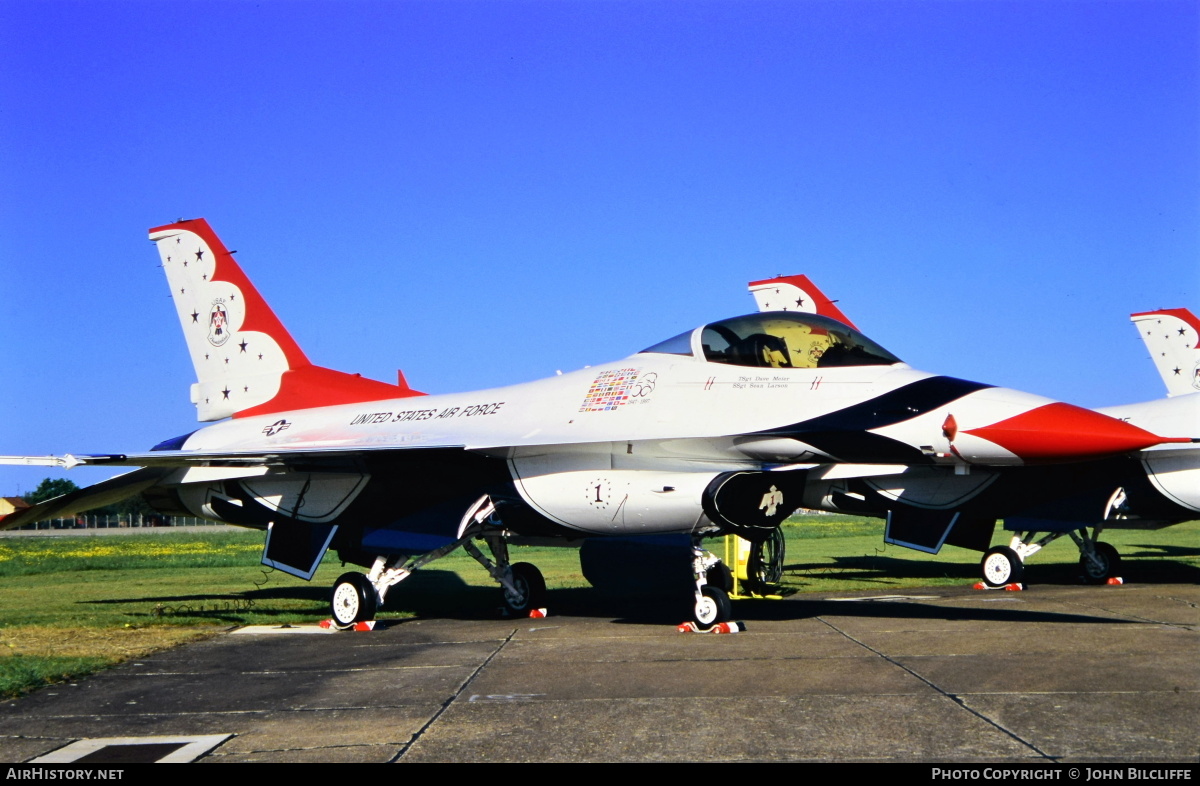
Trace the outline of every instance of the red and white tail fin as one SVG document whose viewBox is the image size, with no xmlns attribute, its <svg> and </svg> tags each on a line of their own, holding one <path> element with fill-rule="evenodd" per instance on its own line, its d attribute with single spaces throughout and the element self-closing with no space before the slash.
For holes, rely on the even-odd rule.
<svg viewBox="0 0 1200 786">
<path fill-rule="evenodd" d="M 1200 321 L 1188 308 L 1162 310 L 1132 314 L 1130 318 L 1134 324 L 1168 390 L 1168 396 L 1200 392 Z"/>
<path fill-rule="evenodd" d="M 749 290 L 754 297 L 760 311 L 797 311 L 817 314 L 835 319 L 853 328 L 858 329 L 850 319 L 804 275 L 792 275 L 773 278 L 749 283 Z"/>
<path fill-rule="evenodd" d="M 191 388 L 191 401 L 196 405 L 200 421 L 210 421 L 232 416 L 251 416 L 305 408 L 423 395 L 409 388 L 401 376 L 397 386 L 313 365 L 291 336 L 204 219 L 193 219 L 151 229 L 149 237 L 157 246 L 198 380 Z"/>
</svg>

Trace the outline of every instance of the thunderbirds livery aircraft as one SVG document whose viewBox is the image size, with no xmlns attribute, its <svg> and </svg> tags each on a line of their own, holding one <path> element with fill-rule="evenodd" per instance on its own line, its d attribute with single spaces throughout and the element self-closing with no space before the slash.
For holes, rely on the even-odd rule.
<svg viewBox="0 0 1200 786">
<path fill-rule="evenodd" d="M 1082 578 L 1093 584 L 1119 575 L 1120 554 L 1098 538 L 1104 529 L 1151 529 L 1200 518 L 1200 447 L 1176 440 L 1127 454 L 1086 461 L 1018 467 L 972 467 L 971 480 L 959 479 L 947 484 L 943 468 L 881 467 L 882 472 L 824 482 L 807 483 L 803 506 L 887 518 L 885 541 L 936 554 L 944 542 L 985 552 L 981 565 L 984 581 L 993 587 L 1022 582 L 1024 559 L 1066 534 L 1079 546 Z M 1200 321 L 1186 308 L 1132 314 L 1131 318 L 1166 385 L 1169 398 L 1098 410 L 1105 414 L 1155 433 L 1200 434 Z M 852 322 L 805 276 L 787 276 L 749 284 L 761 311 L 803 307 L 853 326 Z M 997 519 L 1003 518 L 1005 530 L 1015 532 L 1009 545 L 989 548 Z"/>
<path fill-rule="evenodd" d="M 144 454 L 7 458 L 9 462 L 49 465 L 125 465 L 139 469 L 4 518 L 0 526 L 9 527 L 102 505 L 139 493 L 163 513 L 195 515 L 265 531 L 264 563 L 308 580 L 327 551 L 367 571 L 341 575 L 330 596 L 334 621 L 343 628 L 373 616 L 389 589 L 422 566 L 462 546 L 501 584 L 508 607 L 520 614 L 542 604 L 545 584 L 536 567 L 508 560 L 509 542 L 577 545 L 591 538 L 674 533 L 691 536 L 691 611 L 702 626 L 728 618 L 727 569 L 700 545 L 705 537 L 729 532 L 763 545 L 798 506 L 852 511 L 856 505 L 887 515 L 889 539 L 932 551 L 945 542 L 978 542 L 982 531 L 964 505 L 1010 474 L 1124 459 L 1161 446 L 1191 445 L 1190 433 L 1175 433 L 1171 419 L 1127 420 L 1019 391 L 915 370 L 854 328 L 831 303 L 764 282 L 751 286 L 768 311 L 715 321 L 664 340 L 621 360 L 525 384 L 458 394 L 424 395 L 406 385 L 379 382 L 312 365 L 205 221 L 198 218 L 152 229 L 198 379 L 190 391 L 201 421 L 220 422 L 163 442 Z"/>
</svg>

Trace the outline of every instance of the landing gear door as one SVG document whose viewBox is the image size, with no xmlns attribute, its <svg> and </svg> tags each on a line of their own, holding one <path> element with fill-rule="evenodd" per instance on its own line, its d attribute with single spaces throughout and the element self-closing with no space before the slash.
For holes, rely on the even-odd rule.
<svg viewBox="0 0 1200 786">
<path fill-rule="evenodd" d="M 925 510 L 913 508 L 900 508 L 888 511 L 884 539 L 886 543 L 893 544 L 932 554 L 938 553 L 950 532 L 959 519 L 960 513 L 956 511 Z"/>
<path fill-rule="evenodd" d="M 337 525 L 291 520 L 269 524 L 261 563 L 308 581 L 314 575 L 337 529 Z"/>
</svg>

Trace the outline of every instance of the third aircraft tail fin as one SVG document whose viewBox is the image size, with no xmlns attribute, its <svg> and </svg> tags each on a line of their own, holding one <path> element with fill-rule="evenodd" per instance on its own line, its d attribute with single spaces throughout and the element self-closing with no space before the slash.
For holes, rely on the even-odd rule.
<svg viewBox="0 0 1200 786">
<path fill-rule="evenodd" d="M 1167 388 L 1169 396 L 1200 392 L 1200 321 L 1189 309 L 1180 308 L 1134 313 L 1131 318 L 1155 365 Z"/>
</svg>

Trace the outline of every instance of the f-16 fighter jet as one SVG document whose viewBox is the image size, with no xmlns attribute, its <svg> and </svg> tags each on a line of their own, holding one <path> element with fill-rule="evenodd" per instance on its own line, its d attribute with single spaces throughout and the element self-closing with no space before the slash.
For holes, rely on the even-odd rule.
<svg viewBox="0 0 1200 786">
<path fill-rule="evenodd" d="M 461 547 L 482 564 L 503 589 L 506 604 L 517 615 L 543 605 L 546 585 L 537 567 L 508 559 L 509 542 L 579 544 L 586 539 L 660 533 L 691 536 L 691 616 L 703 627 L 729 618 L 731 611 L 715 556 L 701 546 L 705 538 L 730 532 L 763 543 L 816 489 L 835 498 L 838 482 L 861 477 L 884 480 L 881 493 L 904 499 L 911 484 L 887 485 L 886 478 L 924 477 L 924 507 L 899 508 L 890 519 L 893 538 L 954 528 L 953 506 L 1003 470 L 1120 456 L 1186 439 L 1038 395 L 914 369 L 842 320 L 802 311 L 771 311 L 713 321 L 658 342 L 620 360 L 525 384 L 437 396 L 316 366 L 310 361 L 206 222 L 197 218 L 151 229 L 196 373 L 190 394 L 201 421 L 218 421 L 138 454 L 80 454 L 9 461 L 58 465 L 126 465 L 140 469 L 8 516 L 0 525 L 8 527 L 105 504 L 139 492 L 163 513 L 192 515 L 265 531 L 264 564 L 310 579 L 327 550 L 366 570 L 341 575 L 331 593 L 331 617 L 343 628 L 373 617 L 389 590 L 424 565 Z"/>
<path fill-rule="evenodd" d="M 958 464 L 815 468 L 809 472 L 802 503 L 807 508 L 885 518 L 885 541 L 935 554 L 947 543 L 984 552 L 981 562 L 982 581 L 993 588 L 1023 582 L 1024 560 L 1058 538 L 1068 536 L 1077 544 L 1082 579 L 1098 584 L 1120 575 L 1120 555 L 1112 545 L 1099 539 L 1104 529 L 1151 529 L 1200 518 L 1200 447 L 1183 440 L 1172 440 L 1120 455 L 1097 456 L 1089 460 L 1013 466 L 982 466 L 974 459 L 965 459 L 968 471 Z M 1200 434 L 1200 321 L 1185 308 L 1132 314 L 1131 318 L 1168 389 L 1168 398 L 1100 409 L 1101 413 L 1152 433 Z M 800 311 L 826 316 L 854 326 L 835 304 L 806 276 L 783 276 L 748 284 L 761 311 Z M 1012 537 L 1008 544 L 992 547 L 995 526 L 1000 518 Z"/>
</svg>

